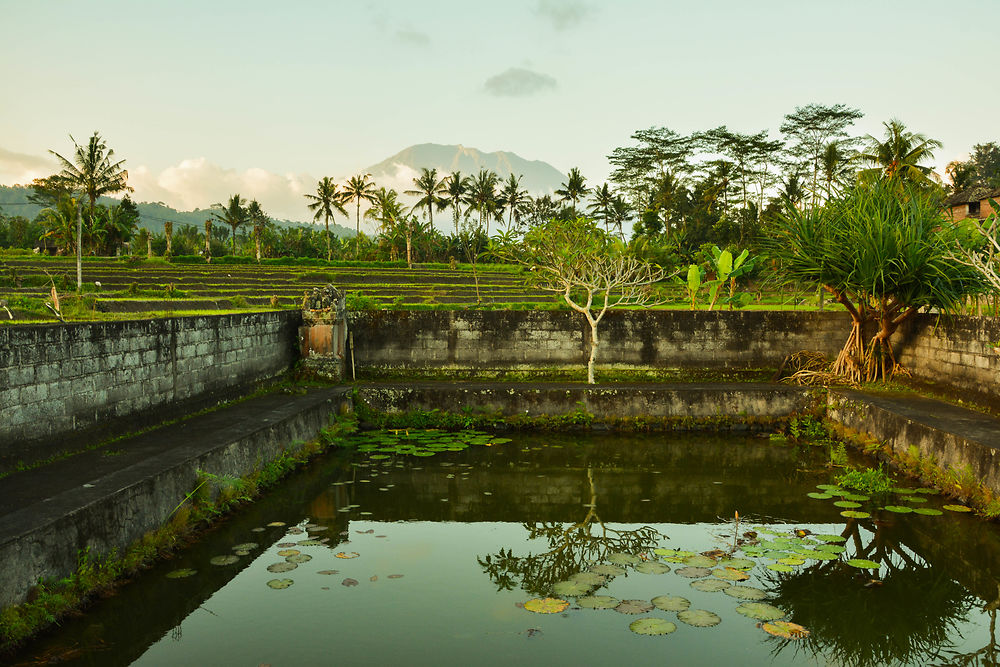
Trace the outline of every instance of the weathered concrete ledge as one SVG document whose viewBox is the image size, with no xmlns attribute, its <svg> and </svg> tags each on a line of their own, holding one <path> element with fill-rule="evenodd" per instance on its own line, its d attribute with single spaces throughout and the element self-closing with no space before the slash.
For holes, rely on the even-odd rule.
<svg viewBox="0 0 1000 667">
<path fill-rule="evenodd" d="M 909 395 L 899 396 L 866 393 L 844 389 L 831 389 L 828 394 L 828 416 L 848 428 L 865 433 L 889 445 L 895 453 L 906 456 L 914 446 L 922 458 L 932 458 L 942 470 L 952 469 L 958 472 L 968 469 L 985 487 L 995 494 L 1000 494 L 1000 420 L 983 414 L 936 400 Z"/>
<path fill-rule="evenodd" d="M 88 452 L 32 471 L 14 474 L 0 481 L 0 608 L 21 602 L 38 579 L 66 577 L 76 569 L 80 550 L 88 549 L 91 558 L 122 551 L 148 531 L 159 528 L 198 483 L 198 470 L 219 476 L 244 476 L 276 458 L 294 442 L 310 439 L 330 423 L 332 414 L 341 407 L 346 388 L 313 390 L 303 395 L 274 394 L 253 399 L 115 444 L 114 456 L 102 450 Z"/>
<path fill-rule="evenodd" d="M 774 419 L 808 411 L 817 404 L 815 396 L 807 388 L 765 383 L 666 383 L 660 384 L 620 383 L 605 385 L 589 385 L 578 383 L 524 383 L 427 382 L 423 383 L 368 384 L 358 387 L 358 397 L 377 412 L 398 413 L 416 410 L 531 417 L 565 415 L 582 410 L 598 419 L 641 417 L 707 419 L 719 417 L 754 419 Z"/>
</svg>

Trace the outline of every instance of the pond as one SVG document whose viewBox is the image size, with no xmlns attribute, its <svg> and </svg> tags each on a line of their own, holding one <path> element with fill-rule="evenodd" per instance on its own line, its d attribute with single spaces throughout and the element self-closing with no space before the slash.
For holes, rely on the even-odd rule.
<svg viewBox="0 0 1000 667">
<path fill-rule="evenodd" d="M 510 440 L 471 432 L 460 436 L 415 432 L 402 441 L 391 434 L 367 433 L 361 451 L 337 451 L 292 477 L 186 549 L 28 648 L 17 660 L 33 665 L 56 659 L 79 665 L 459 665 L 564 664 L 803 665 L 992 664 L 996 659 L 994 625 L 1000 594 L 1000 542 L 995 525 L 942 508 L 949 503 L 925 489 L 903 488 L 871 499 L 834 486 L 826 447 L 798 447 L 760 437 L 737 435 L 510 435 Z"/>
</svg>

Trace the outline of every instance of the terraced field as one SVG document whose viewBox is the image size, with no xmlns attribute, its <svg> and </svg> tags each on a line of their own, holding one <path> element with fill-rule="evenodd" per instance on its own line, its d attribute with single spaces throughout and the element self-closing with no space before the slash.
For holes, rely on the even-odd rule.
<svg viewBox="0 0 1000 667">
<path fill-rule="evenodd" d="M 369 306 L 423 307 L 472 305 L 480 301 L 485 305 L 554 304 L 554 298 L 548 293 L 526 289 L 519 273 L 505 267 L 479 269 L 479 300 L 471 267 L 462 264 L 453 269 L 448 267 L 346 266 L 317 267 L 311 266 L 171 264 L 159 261 L 138 263 L 135 267 L 111 258 L 86 261 L 83 266 L 85 296 L 93 301 L 90 308 L 99 313 L 138 313 L 244 309 L 248 307 L 298 307 L 304 294 L 313 288 L 331 283 Z M 0 299 L 6 299 L 13 309 L 23 311 L 21 316 L 29 316 L 32 303 L 48 298 L 53 279 L 60 294 L 75 292 L 75 262 L 72 258 L 62 259 L 0 258 Z"/>
</svg>

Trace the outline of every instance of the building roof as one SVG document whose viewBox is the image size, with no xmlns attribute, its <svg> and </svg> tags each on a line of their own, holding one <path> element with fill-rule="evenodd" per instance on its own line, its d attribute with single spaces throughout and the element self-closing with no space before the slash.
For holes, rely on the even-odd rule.
<svg viewBox="0 0 1000 667">
<path fill-rule="evenodd" d="M 996 199 L 1000 199 L 1000 188 L 993 188 L 980 186 L 967 189 L 954 194 L 946 200 L 946 205 L 951 206 L 982 201 L 991 198 Z"/>
</svg>

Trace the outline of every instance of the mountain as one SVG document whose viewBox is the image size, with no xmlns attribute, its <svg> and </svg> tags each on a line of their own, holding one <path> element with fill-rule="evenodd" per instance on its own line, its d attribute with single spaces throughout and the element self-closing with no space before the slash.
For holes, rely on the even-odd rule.
<svg viewBox="0 0 1000 667">
<path fill-rule="evenodd" d="M 460 145 L 444 145 L 429 143 L 411 146 L 365 170 L 377 180 L 396 178 L 400 167 L 404 167 L 419 173 L 421 168 L 436 168 L 441 177 L 458 170 L 467 175 L 475 175 L 482 169 L 492 170 L 505 180 L 509 174 L 522 175 L 521 185 L 533 195 L 548 194 L 560 187 L 567 177 L 547 162 L 527 160 L 513 153 L 504 151 L 485 153 L 477 149 Z"/>
<path fill-rule="evenodd" d="M 212 218 L 213 211 L 209 209 L 196 209 L 192 211 L 179 211 L 161 202 L 137 202 L 136 206 L 140 214 L 140 225 L 154 233 L 163 233 L 165 221 L 172 221 L 176 229 L 181 225 L 187 224 L 202 228 L 205 220 Z M 33 193 L 30 187 L 17 185 L 11 186 L 0 185 L 0 213 L 9 216 L 19 215 L 32 220 L 43 208 L 31 202 L 27 198 Z M 354 230 L 334 223 L 330 223 L 331 232 L 337 236 L 354 236 Z M 280 227 L 297 227 L 308 223 L 271 218 L 272 222 Z M 98 203 L 110 206 L 120 204 L 120 199 L 101 197 Z"/>
</svg>

